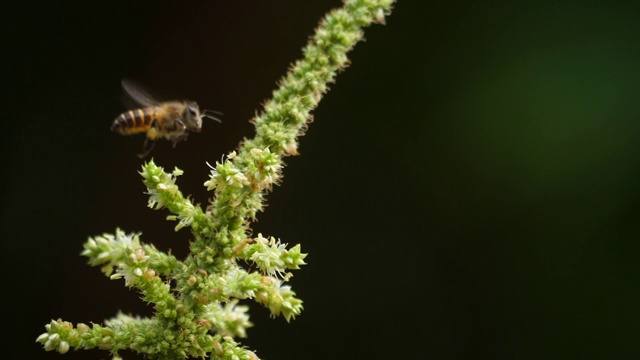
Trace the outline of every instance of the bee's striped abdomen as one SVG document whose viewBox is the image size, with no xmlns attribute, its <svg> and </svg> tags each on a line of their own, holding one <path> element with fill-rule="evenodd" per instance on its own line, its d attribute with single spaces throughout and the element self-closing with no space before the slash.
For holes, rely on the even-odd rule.
<svg viewBox="0 0 640 360">
<path fill-rule="evenodd" d="M 110 130 L 123 134 L 131 134 L 145 132 L 149 130 L 152 121 L 155 117 L 155 113 L 154 108 L 146 108 L 142 109 L 136 109 L 125 112 L 115 119 Z"/>
</svg>

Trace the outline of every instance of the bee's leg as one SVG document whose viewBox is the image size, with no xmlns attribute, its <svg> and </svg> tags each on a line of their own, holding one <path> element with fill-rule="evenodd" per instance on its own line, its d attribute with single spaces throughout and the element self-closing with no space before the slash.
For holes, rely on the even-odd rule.
<svg viewBox="0 0 640 360">
<path fill-rule="evenodd" d="M 139 159 L 140 158 L 144 158 L 145 157 L 151 152 L 155 145 L 155 140 L 151 139 L 147 137 L 143 145 L 143 149 L 141 153 L 138 154 Z"/>
<path fill-rule="evenodd" d="M 155 145 L 155 141 L 158 136 L 158 130 L 157 132 L 158 122 L 154 119 L 151 123 L 148 131 L 147 132 L 142 152 L 138 154 L 138 158 L 143 158 L 147 156 L 151 152 Z"/>
<path fill-rule="evenodd" d="M 178 118 L 179 119 L 175 119 L 175 123 L 179 129 L 183 131 L 187 128 L 185 124 L 182 120 Z"/>
<path fill-rule="evenodd" d="M 173 141 L 173 146 L 175 149 L 175 147 L 178 142 L 186 140 L 188 136 L 188 133 L 185 133 L 181 135 L 174 140 Z"/>
</svg>

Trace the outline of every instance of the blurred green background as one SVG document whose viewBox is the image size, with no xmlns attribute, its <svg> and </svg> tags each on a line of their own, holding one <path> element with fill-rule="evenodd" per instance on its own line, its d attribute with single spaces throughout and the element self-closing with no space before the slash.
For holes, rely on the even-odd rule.
<svg viewBox="0 0 640 360">
<path fill-rule="evenodd" d="M 640 332 L 640 191 L 640 6 L 600 2 L 538 1 L 507 4 L 502 2 L 464 3 L 400 0 L 385 26 L 373 26 L 351 55 L 352 66 L 341 74 L 314 114 L 315 120 L 301 141 L 299 157 L 287 158 L 283 185 L 274 189 L 253 231 L 277 237 L 289 244 L 301 243 L 310 263 L 292 279 L 293 288 L 305 302 L 305 312 L 289 325 L 251 302 L 253 327 L 244 343 L 264 359 L 566 359 L 640 358 L 638 339 Z M 178 185 L 197 202 L 206 203 L 207 162 L 214 163 L 254 132 L 248 120 L 258 111 L 324 14 L 341 1 L 209 1 L 185 2 L 134 0 L 95 2 L 48 2 L 37 6 L 10 2 L 5 13 L 5 112 L 1 123 L 1 214 L 5 332 L 3 349 L 15 358 L 58 359 L 60 355 L 45 352 L 34 341 L 52 317 L 77 322 L 103 321 L 120 310 L 149 316 L 151 310 L 120 282 L 106 279 L 79 256 L 85 238 L 120 227 L 182 257 L 187 251 L 188 231 L 175 232 L 164 211 L 148 210 L 139 175 L 142 137 L 121 137 L 108 131 L 112 121 L 122 110 L 120 80 L 128 77 L 169 98 L 188 98 L 224 113 L 223 123 L 206 122 L 203 132 L 176 146 L 160 143 L 151 155 L 160 166 L 186 170 Z M 67 353 L 66 359 L 107 359 L 106 352 L 87 351 Z"/>
</svg>

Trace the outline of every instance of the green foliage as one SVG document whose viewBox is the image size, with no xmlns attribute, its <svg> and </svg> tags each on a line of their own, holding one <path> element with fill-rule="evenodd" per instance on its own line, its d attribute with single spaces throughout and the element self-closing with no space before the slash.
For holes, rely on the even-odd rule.
<svg viewBox="0 0 640 360">
<path fill-rule="evenodd" d="M 178 222 L 174 230 L 191 229 L 190 254 L 182 261 L 140 241 L 139 234 L 128 234 L 118 229 L 113 233 L 89 238 L 82 253 L 92 266 L 100 266 L 104 274 L 112 279 L 124 279 L 126 286 L 136 289 L 155 310 L 153 318 L 141 318 L 120 314 L 101 325 L 74 324 L 61 320 L 54 320 L 45 326 L 46 332 L 37 338 L 47 351 L 67 352 L 70 348 L 83 349 L 99 348 L 109 351 L 118 359 L 118 350 L 127 349 L 144 354 L 151 359 L 181 359 L 208 356 L 212 359 L 257 359 L 255 354 L 233 340 L 244 337 L 250 325 L 247 306 L 239 305 L 240 300 L 252 299 L 269 309 L 273 317 L 281 315 L 289 322 L 303 310 L 302 302 L 286 283 L 293 274 L 289 271 L 299 269 L 306 256 L 298 245 L 289 248 L 274 237 L 251 237 L 250 223 L 263 208 L 265 193 L 281 180 L 282 157 L 297 154 L 297 138 L 302 135 L 311 119 L 310 113 L 317 105 L 336 73 L 348 65 L 347 52 L 363 37 L 362 28 L 374 22 L 383 22 L 385 14 L 390 10 L 393 0 L 349 0 L 340 8 L 327 14 L 304 50 L 304 57 L 295 63 L 265 106 L 263 113 L 255 118 L 256 136 L 243 142 L 237 152 L 233 152 L 212 167 L 209 180 L 203 184 L 214 194 L 206 210 L 194 204 L 180 192 L 175 180 L 183 173 L 177 168 L 169 173 L 151 161 L 143 165 L 141 174 L 149 195 L 149 208 L 166 209 L 172 214 L 166 218 Z M 250 271 L 242 267 L 241 263 L 251 264 Z"/>
</svg>

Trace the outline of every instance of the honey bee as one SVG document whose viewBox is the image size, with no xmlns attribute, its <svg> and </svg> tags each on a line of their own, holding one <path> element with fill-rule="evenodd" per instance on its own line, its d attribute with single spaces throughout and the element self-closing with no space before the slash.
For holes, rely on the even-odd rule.
<svg viewBox="0 0 640 360">
<path fill-rule="evenodd" d="M 203 118 L 209 118 L 219 122 L 221 120 L 212 114 L 222 115 L 221 113 L 208 110 L 200 111 L 198 104 L 191 101 L 176 101 L 158 102 L 138 86 L 131 82 L 123 80 L 122 86 L 126 96 L 140 107 L 123 113 L 114 120 L 110 130 L 123 135 L 129 135 L 141 133 L 147 133 L 142 152 L 137 155 L 141 158 L 147 156 L 153 148 L 157 139 L 163 138 L 172 142 L 174 147 L 179 142 L 185 140 L 190 132 L 201 132 Z"/>
</svg>

